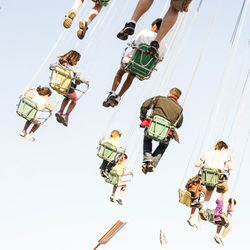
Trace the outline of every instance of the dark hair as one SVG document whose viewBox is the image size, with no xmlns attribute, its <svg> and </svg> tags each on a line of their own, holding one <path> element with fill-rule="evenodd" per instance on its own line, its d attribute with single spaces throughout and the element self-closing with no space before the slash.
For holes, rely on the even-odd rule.
<svg viewBox="0 0 250 250">
<path fill-rule="evenodd" d="M 221 141 L 217 142 L 217 144 L 215 146 L 215 150 L 221 150 L 223 148 L 228 149 L 228 148 L 227 144 L 223 141 Z"/>
<path fill-rule="evenodd" d="M 156 25 L 158 30 L 159 30 L 162 22 L 162 18 L 158 18 L 152 22 L 152 28 L 155 24 Z"/>
<path fill-rule="evenodd" d="M 44 96 L 46 95 L 51 96 L 52 92 L 50 89 L 51 88 L 38 86 L 37 89 L 36 89 L 39 95 Z"/>
<path fill-rule="evenodd" d="M 235 206 L 236 204 L 236 200 L 235 199 L 231 198 L 227 201 L 231 204 L 232 204 L 232 199 L 233 199 L 234 203 Z"/>
<path fill-rule="evenodd" d="M 128 159 L 127 153 L 126 155 L 124 152 L 123 157 L 126 159 Z"/>
<path fill-rule="evenodd" d="M 180 97 L 182 93 L 181 90 L 180 90 L 177 88 L 173 88 L 170 90 L 170 94 L 174 96 L 178 99 L 180 98 L 178 97 Z"/>
<path fill-rule="evenodd" d="M 70 50 L 69 52 L 64 55 L 60 56 L 59 59 L 59 63 L 61 64 L 65 63 L 69 63 L 72 66 L 76 65 L 80 59 L 81 55 L 77 51 L 73 50 Z"/>
</svg>

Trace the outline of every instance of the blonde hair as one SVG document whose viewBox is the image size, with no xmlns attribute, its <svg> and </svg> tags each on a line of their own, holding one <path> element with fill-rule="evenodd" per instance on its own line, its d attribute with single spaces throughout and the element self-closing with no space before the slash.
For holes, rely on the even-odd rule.
<svg viewBox="0 0 250 250">
<path fill-rule="evenodd" d="M 117 130 L 114 130 L 112 131 L 110 136 L 113 137 L 117 137 L 115 136 L 121 137 L 122 133 L 121 132 Z"/>
<path fill-rule="evenodd" d="M 80 59 L 81 55 L 77 51 L 73 50 L 68 51 L 65 55 L 59 56 L 59 63 L 61 64 L 65 63 L 69 63 L 72 66 L 76 65 Z"/>
</svg>

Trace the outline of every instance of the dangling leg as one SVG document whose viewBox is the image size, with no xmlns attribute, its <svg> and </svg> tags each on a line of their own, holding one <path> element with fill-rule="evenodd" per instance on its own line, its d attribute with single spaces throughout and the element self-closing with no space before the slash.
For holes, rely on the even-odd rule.
<svg viewBox="0 0 250 250">
<path fill-rule="evenodd" d="M 97 4 L 95 4 L 95 5 L 90 12 L 88 16 L 85 20 L 81 20 L 79 23 L 79 29 L 77 33 L 77 35 L 79 39 L 83 39 L 90 23 L 91 23 L 100 12 L 102 8 L 103 7 Z"/>
<path fill-rule="evenodd" d="M 59 111 L 55 114 L 56 118 L 59 123 L 62 123 L 63 120 L 62 117 L 64 110 L 68 103 L 70 99 L 67 97 L 65 97 L 62 103 Z"/>
<path fill-rule="evenodd" d="M 221 212 L 220 217 L 222 221 L 223 225 L 227 225 L 229 222 L 227 216 L 227 206 L 229 197 L 228 194 L 228 190 L 224 190 L 226 191 L 225 193 L 221 193 L 223 202 L 222 214 Z M 227 186 L 227 183 L 226 184 Z"/>
<path fill-rule="evenodd" d="M 113 202 L 114 202 L 115 198 L 115 193 L 117 189 L 117 185 L 116 187 L 114 184 L 112 194 L 110 197 L 110 201 Z"/>
<path fill-rule="evenodd" d="M 153 157 L 153 165 L 155 169 L 156 167 L 164 153 L 167 148 L 169 144 L 170 139 L 167 139 L 167 141 L 163 143 L 159 143 L 159 144 L 155 150 L 152 155 Z"/>
<path fill-rule="evenodd" d="M 122 200 L 122 198 L 126 188 L 126 184 L 125 184 L 121 187 L 118 199 L 116 201 L 119 203 L 117 204 L 123 205 Z"/>
<path fill-rule="evenodd" d="M 133 35 L 136 23 L 144 13 L 148 11 L 148 10 L 151 6 L 154 0 L 140 0 L 138 3 L 131 19 L 128 23 L 126 23 L 124 28 L 117 34 L 117 37 L 122 40 L 127 40 L 128 36 L 129 35 Z"/>
<path fill-rule="evenodd" d="M 144 136 L 143 147 L 143 161 L 142 170 L 144 174 L 147 174 L 147 172 L 152 172 L 153 167 L 152 164 L 153 159 L 152 154 L 152 139 L 148 138 L 145 134 Z"/>
<path fill-rule="evenodd" d="M 194 226 L 194 222 L 193 218 L 196 208 L 191 208 L 191 211 L 189 219 L 187 221 L 189 225 L 193 227 Z"/>
<path fill-rule="evenodd" d="M 34 137 L 33 136 L 34 132 L 38 129 L 40 125 L 38 124 L 34 124 L 32 128 L 29 133 L 25 136 L 25 138 L 33 142 L 34 141 L 35 141 Z"/>
<path fill-rule="evenodd" d="M 73 99 L 68 107 L 68 108 L 65 114 L 61 116 L 62 118 L 62 124 L 67 127 L 68 125 L 68 119 L 70 114 L 75 107 L 76 105 L 76 101 L 77 100 Z"/>
<path fill-rule="evenodd" d="M 131 85 L 135 77 L 135 75 L 128 74 L 127 78 L 124 83 L 118 95 L 120 97 L 124 94 Z"/>
<path fill-rule="evenodd" d="M 220 237 L 220 233 L 222 228 L 222 226 L 217 226 L 215 238 L 214 236 L 214 241 L 215 239 L 216 243 L 220 244 L 221 243 L 220 239 L 221 241 Z"/>
<path fill-rule="evenodd" d="M 64 20 L 63 26 L 66 28 L 70 28 L 72 24 L 72 22 L 76 15 L 84 0 L 74 0 L 74 1 L 73 5 L 71 9 L 67 15 Z"/>
<path fill-rule="evenodd" d="M 205 195 L 204 202 L 199 212 L 200 215 L 202 220 L 207 220 L 207 213 L 206 211 L 208 207 L 209 202 L 213 193 L 213 189 L 210 188 L 210 191 L 208 186 L 207 188 L 206 186 L 207 189 Z"/>
<path fill-rule="evenodd" d="M 20 136 L 25 137 L 27 133 L 27 130 L 31 124 L 31 122 L 30 121 L 26 121 L 25 125 L 21 133 L 20 132 Z"/>
<path fill-rule="evenodd" d="M 112 87 L 112 91 L 110 91 L 108 97 L 104 100 L 103 105 L 105 107 L 110 107 L 112 102 L 111 99 L 113 98 L 114 100 L 117 96 L 115 92 L 118 87 L 119 86 L 123 76 L 126 73 L 121 67 L 117 72 L 114 79 Z"/>
</svg>

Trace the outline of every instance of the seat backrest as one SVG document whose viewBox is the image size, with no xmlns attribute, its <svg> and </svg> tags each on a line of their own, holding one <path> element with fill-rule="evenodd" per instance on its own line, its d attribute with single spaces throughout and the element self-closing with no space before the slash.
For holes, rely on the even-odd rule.
<svg viewBox="0 0 250 250">
<path fill-rule="evenodd" d="M 208 219 L 209 222 L 214 224 L 215 223 L 214 216 L 214 211 L 212 209 L 208 209 L 206 210 Z"/>
<path fill-rule="evenodd" d="M 107 6 L 109 1 L 111 0 L 92 0 L 92 1 L 101 6 Z"/>
<path fill-rule="evenodd" d="M 160 142 L 166 141 L 165 140 L 171 127 L 171 122 L 161 116 L 155 115 L 151 121 L 149 126 L 147 130 L 147 136 L 152 139 Z"/>
<path fill-rule="evenodd" d="M 189 207 L 191 207 L 191 201 L 192 201 L 191 197 L 191 193 L 189 191 L 185 190 L 179 189 L 179 202 Z"/>
<path fill-rule="evenodd" d="M 30 98 L 23 96 L 25 97 L 21 97 L 17 108 L 17 114 L 24 118 L 28 121 L 32 121 L 35 117 L 37 113 L 37 103 L 35 102 Z"/>
<path fill-rule="evenodd" d="M 71 85 L 72 80 L 74 79 L 74 75 L 73 71 L 63 67 L 64 66 L 58 65 L 53 65 L 52 67 L 52 71 L 50 79 L 50 84 L 51 88 L 58 92 L 59 94 L 63 95 L 67 95 L 68 93 L 68 91 Z"/>
<path fill-rule="evenodd" d="M 104 142 L 104 143 L 100 145 L 97 155 L 101 158 L 109 162 L 111 162 L 115 163 L 117 160 L 118 153 L 117 150 L 116 146 L 115 146 L 112 144 L 108 142 Z"/>
<path fill-rule="evenodd" d="M 152 57 L 148 55 L 148 54 L 144 52 L 148 49 L 149 45 L 145 44 L 140 44 L 136 50 L 135 48 L 135 52 L 132 58 L 131 62 L 125 70 L 131 74 L 137 75 L 135 76 L 141 80 L 143 80 L 149 78 L 153 70 L 158 62 L 158 52 L 155 57 Z"/>
<path fill-rule="evenodd" d="M 105 178 L 105 180 L 106 182 L 111 184 L 113 185 L 117 185 L 119 181 L 119 177 L 116 172 L 117 171 L 113 171 L 113 169 L 110 173 L 108 178 Z"/>
<path fill-rule="evenodd" d="M 202 185 L 208 186 L 210 187 L 214 187 L 218 184 L 219 178 L 219 170 L 215 168 L 207 167 L 209 166 L 204 166 L 202 172 Z"/>
</svg>

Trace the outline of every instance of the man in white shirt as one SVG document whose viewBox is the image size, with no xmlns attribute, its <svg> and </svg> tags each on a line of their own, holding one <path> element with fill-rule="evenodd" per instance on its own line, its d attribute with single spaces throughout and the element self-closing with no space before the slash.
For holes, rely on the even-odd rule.
<svg viewBox="0 0 250 250">
<path fill-rule="evenodd" d="M 233 169 L 233 165 L 231 156 L 229 155 L 227 151 L 228 147 L 226 143 L 222 141 L 220 141 L 215 145 L 215 149 L 210 151 L 206 152 L 203 157 L 201 157 L 199 161 L 196 162 L 195 167 L 199 167 L 206 166 L 213 168 L 219 169 L 220 173 L 224 173 L 225 170 L 231 170 Z M 226 215 L 227 205 L 228 196 L 227 198 L 228 186 L 226 180 L 225 181 L 224 179 L 219 188 L 219 183 L 217 187 L 217 192 L 222 193 L 223 195 L 223 212 L 221 215 L 223 220 L 226 220 Z M 207 186 L 206 187 L 207 191 L 206 191 L 203 205 L 199 213 L 200 215 L 203 220 L 207 220 L 207 215 L 206 211 L 213 192 L 214 188 Z"/>
<path fill-rule="evenodd" d="M 113 107 L 117 105 L 120 101 L 122 96 L 127 90 L 131 85 L 135 77 L 136 76 L 129 73 L 128 74 L 127 78 L 125 81 L 118 95 L 115 92 L 120 84 L 121 81 L 123 76 L 126 72 L 124 70 L 124 66 L 125 66 L 129 63 L 131 59 L 133 54 L 133 50 L 132 50 L 123 58 L 121 67 L 120 68 L 117 72 L 113 82 L 112 90 L 110 91 L 108 96 L 103 103 L 104 108 L 105 107 Z M 161 26 L 162 20 L 161 18 L 157 18 L 152 24 L 151 30 L 144 30 L 142 31 L 138 34 L 133 42 L 133 45 L 137 47 L 141 44 L 145 44 L 149 45 L 151 41 L 153 41 L 157 35 L 158 32 Z M 158 51 L 160 61 L 161 60 L 163 60 L 164 56 L 166 53 L 166 45 L 164 41 L 163 40 L 160 44 L 159 49 L 159 53 Z"/>
<path fill-rule="evenodd" d="M 175 24 L 177 20 L 179 12 L 187 12 L 189 6 L 192 1 L 193 0 L 171 0 L 169 9 L 168 10 L 163 19 L 161 28 L 160 28 L 158 33 L 155 39 L 150 44 L 148 51 L 149 54 L 154 55 L 156 54 L 158 49 L 159 49 L 159 45 L 162 40 Z M 122 40 L 127 40 L 128 36 L 134 34 L 135 27 L 137 22 L 143 14 L 147 12 L 150 8 L 154 0 L 139 0 L 139 1 L 134 12 L 130 21 L 126 23 L 124 28 L 117 34 L 117 37 Z"/>
</svg>

